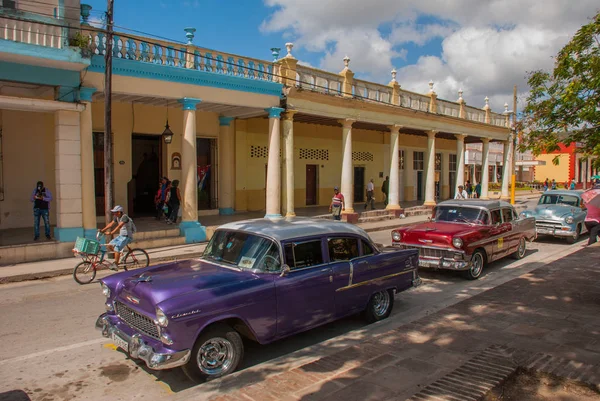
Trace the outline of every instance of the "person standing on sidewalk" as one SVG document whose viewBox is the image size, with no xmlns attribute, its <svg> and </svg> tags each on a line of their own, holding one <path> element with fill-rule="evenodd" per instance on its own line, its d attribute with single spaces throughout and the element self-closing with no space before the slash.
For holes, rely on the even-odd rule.
<svg viewBox="0 0 600 401">
<path fill-rule="evenodd" d="M 389 193 L 389 176 L 386 176 L 385 180 L 382 185 L 382 187 L 381 189 L 384 195 L 384 205 L 387 206 L 389 201 L 388 199 Z"/>
<path fill-rule="evenodd" d="M 156 213 L 157 211 L 156 220 L 160 220 L 163 215 L 163 210 L 165 203 L 166 198 L 169 188 L 170 182 L 166 176 L 161 178 L 160 188 L 157 194 L 156 199 Z"/>
<path fill-rule="evenodd" d="M 458 189 L 458 190 L 455 195 L 454 199 L 467 199 L 468 197 L 468 193 L 465 191 L 463 186 L 459 184 Z"/>
<path fill-rule="evenodd" d="M 371 209 L 373 210 L 375 209 L 374 202 L 374 181 L 372 177 L 367 185 L 367 188 L 366 192 L 367 200 L 364 209 L 367 210 L 368 206 L 371 205 Z"/>
<path fill-rule="evenodd" d="M 180 209 L 181 197 L 180 192 L 178 187 L 179 183 L 179 180 L 173 180 L 171 184 L 170 191 L 167 197 L 168 201 L 169 215 L 167 220 L 167 224 L 174 224 L 177 222 L 179 209 Z"/>
<path fill-rule="evenodd" d="M 52 194 L 44 185 L 43 181 L 38 181 L 36 187 L 33 191 L 30 199 L 34 206 L 33 210 L 34 218 L 34 241 L 38 240 L 40 235 L 39 231 L 40 217 L 43 218 L 46 238 L 50 241 L 51 237 L 49 217 L 50 203 L 52 200 Z"/>
<path fill-rule="evenodd" d="M 345 210 L 345 202 L 343 194 L 340 193 L 338 187 L 334 187 L 334 195 L 331 203 L 329 207 L 329 212 L 332 213 L 334 220 L 341 220 L 341 212 Z"/>
</svg>

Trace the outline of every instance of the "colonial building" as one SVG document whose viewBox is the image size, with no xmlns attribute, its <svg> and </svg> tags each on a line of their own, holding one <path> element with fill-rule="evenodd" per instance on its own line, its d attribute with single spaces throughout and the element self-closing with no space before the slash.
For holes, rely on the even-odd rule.
<svg viewBox="0 0 600 401">
<path fill-rule="evenodd" d="M 599 174 L 598 169 L 594 168 L 592 160 L 584 157 L 580 152 L 580 146 L 576 143 L 572 143 L 568 145 L 560 143 L 557 151 L 540 154 L 537 159 L 545 161 L 545 166 L 535 167 L 535 180 L 540 181 L 544 181 L 545 179 L 554 180 L 559 183 L 563 183 L 575 179 L 577 188 L 589 188 L 592 183 L 591 176 Z"/>
<path fill-rule="evenodd" d="M 333 186 L 339 186 L 346 199 L 345 219 L 355 221 L 358 203 L 364 202 L 367 181 L 374 179 L 379 200 L 382 181 L 389 175 L 389 211 L 396 214 L 406 202 L 419 201 L 428 206 L 454 195 L 455 188 L 465 180 L 465 144 L 481 143 L 481 169 L 486 172 L 492 165 L 510 165 L 512 152 L 507 113 L 493 113 L 486 99 L 481 108 L 468 105 L 460 91 L 456 101 L 439 99 L 431 81 L 422 94 L 403 90 L 395 71 L 386 85 L 355 79 L 349 58 L 340 61 L 340 72 L 329 72 L 297 64 L 290 42 L 281 58 L 278 49 L 273 49 L 273 60 L 262 60 L 205 49 L 194 44 L 194 29 L 186 28 L 186 43 L 168 42 L 121 33 L 114 37 L 112 134 L 115 202 L 135 216 L 152 215 L 154 194 L 161 176 L 180 180 L 183 199 L 181 233 L 189 243 L 206 239 L 203 215 L 263 211 L 267 217 L 292 216 L 298 208 L 330 204 Z M 103 31 L 87 25 L 90 7 L 73 0 L 45 0 L 56 3 L 48 14 L 57 16 L 36 15 L 27 10 L 1 8 L 0 25 L 0 124 L 2 135 L 2 178 L 0 208 L 0 230 L 31 226 L 30 192 L 39 179 L 56 194 L 50 212 L 57 241 L 70 242 L 83 235 L 93 235 L 108 205 L 104 205 L 103 137 L 104 127 L 104 84 L 106 37 Z M 492 142 L 505 149 L 503 161 L 489 156 Z M 503 169 L 502 196 L 508 198 L 509 169 Z M 485 199 L 490 175 L 481 177 Z M 174 135 L 162 136 L 166 124 Z"/>
</svg>

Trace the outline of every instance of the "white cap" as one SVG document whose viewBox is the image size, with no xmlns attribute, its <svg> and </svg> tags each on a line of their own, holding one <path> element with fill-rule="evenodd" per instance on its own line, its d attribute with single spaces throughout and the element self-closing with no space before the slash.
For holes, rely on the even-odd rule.
<svg viewBox="0 0 600 401">
<path fill-rule="evenodd" d="M 118 212 L 123 212 L 123 210 L 124 210 L 122 206 L 119 205 L 115 206 L 112 210 L 111 208 L 111 212 L 115 213 Z"/>
</svg>

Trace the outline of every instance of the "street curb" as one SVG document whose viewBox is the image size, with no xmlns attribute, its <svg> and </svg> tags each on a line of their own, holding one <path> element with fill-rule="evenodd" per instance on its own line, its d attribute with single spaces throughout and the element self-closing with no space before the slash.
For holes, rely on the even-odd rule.
<svg viewBox="0 0 600 401">
<path fill-rule="evenodd" d="M 4 284 L 47 279 L 61 276 L 72 275 L 75 264 L 71 268 L 58 270 L 34 273 L 30 273 L 4 277 L 0 277 L 0 285 Z M 202 252 L 196 252 L 183 255 L 171 256 L 167 256 L 154 259 L 151 260 L 150 266 L 169 261 L 174 261 L 194 258 L 202 255 Z"/>
</svg>

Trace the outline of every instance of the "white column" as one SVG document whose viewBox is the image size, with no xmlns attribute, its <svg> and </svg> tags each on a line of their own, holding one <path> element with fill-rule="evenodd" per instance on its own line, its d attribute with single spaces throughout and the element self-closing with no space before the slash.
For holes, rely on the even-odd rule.
<svg viewBox="0 0 600 401">
<path fill-rule="evenodd" d="M 481 199 L 489 199 L 488 193 L 489 183 L 489 142 L 490 142 L 488 138 L 482 138 L 483 147 L 482 148 L 482 166 L 481 189 Z"/>
<path fill-rule="evenodd" d="M 352 152 L 352 124 L 356 121 L 351 119 L 345 119 L 338 121 L 342 124 L 343 130 L 343 147 L 342 151 L 343 157 L 342 164 L 341 187 L 341 192 L 344 197 L 345 203 L 345 214 L 349 214 L 354 213 L 353 203 L 354 193 L 353 167 Z"/>
<path fill-rule="evenodd" d="M 399 131 L 401 126 L 397 125 L 393 125 L 389 127 L 391 132 L 390 141 L 390 165 L 389 178 L 388 203 L 386 209 L 391 210 L 397 210 L 401 209 L 399 202 Z"/>
<path fill-rule="evenodd" d="M 296 216 L 295 212 L 294 195 L 295 191 L 294 168 L 294 144 L 293 121 L 293 117 L 296 112 L 295 110 L 287 110 L 283 115 L 282 125 L 283 131 L 284 151 L 285 167 L 284 165 L 285 173 L 284 178 L 285 184 L 284 205 L 286 217 L 292 217 Z"/>
<path fill-rule="evenodd" d="M 229 117 L 219 116 L 219 143 L 218 152 L 219 156 L 218 165 L 219 184 L 218 197 L 219 215 L 230 215 L 234 214 L 235 184 L 234 176 L 235 136 L 233 117 Z"/>
<path fill-rule="evenodd" d="M 504 144 L 504 153 L 503 172 L 502 181 L 501 200 L 510 200 L 509 185 L 511 180 L 512 170 L 513 136 L 511 133 L 508 140 Z"/>
<path fill-rule="evenodd" d="M 280 126 L 280 115 L 285 109 L 274 107 L 265 109 L 269 114 L 269 142 L 266 189 L 266 218 L 281 218 L 281 172 L 280 153 L 281 149 Z"/>
<path fill-rule="evenodd" d="M 464 142 L 466 135 L 462 134 L 456 134 L 457 142 L 457 148 L 456 152 L 457 156 L 457 167 L 455 189 L 455 193 L 458 193 L 458 186 L 460 185 L 464 186 L 465 182 L 464 183 L 465 169 L 465 146 Z"/>
<path fill-rule="evenodd" d="M 56 189 L 53 202 L 56 208 L 57 223 L 54 235 L 56 239 L 62 242 L 76 241 L 77 236 L 83 236 L 82 195 L 82 176 L 80 130 L 80 112 L 59 110 L 55 112 L 55 173 Z"/>
<path fill-rule="evenodd" d="M 94 88 L 82 88 L 80 90 L 80 100 L 85 104 L 85 109 L 80 115 L 80 145 L 81 157 L 82 209 L 84 236 L 88 238 L 95 239 L 97 227 L 95 197 L 95 176 L 94 171 L 92 113 L 92 96 L 96 89 Z"/>
<path fill-rule="evenodd" d="M 493 168 L 494 174 L 493 181 L 494 183 L 498 183 L 498 179 L 497 174 L 498 170 L 497 166 L 498 167 L 497 161 L 495 161 L 494 166 L 494 170 Z"/>
<path fill-rule="evenodd" d="M 182 221 L 180 227 L 181 232 L 185 237 L 187 243 L 193 243 L 206 240 L 206 233 L 205 228 L 201 226 L 198 220 L 198 195 L 197 156 L 196 143 L 197 139 L 196 132 L 196 107 L 201 101 L 200 99 L 184 98 L 179 100 L 183 107 L 183 132 L 181 149 L 182 157 L 181 163 L 182 167 L 181 179 L 182 205 Z"/>
<path fill-rule="evenodd" d="M 428 146 L 426 154 L 426 171 L 425 194 L 425 198 L 424 205 L 429 206 L 433 206 L 436 204 L 435 199 L 435 136 L 438 131 L 427 131 L 428 139 Z"/>
</svg>

